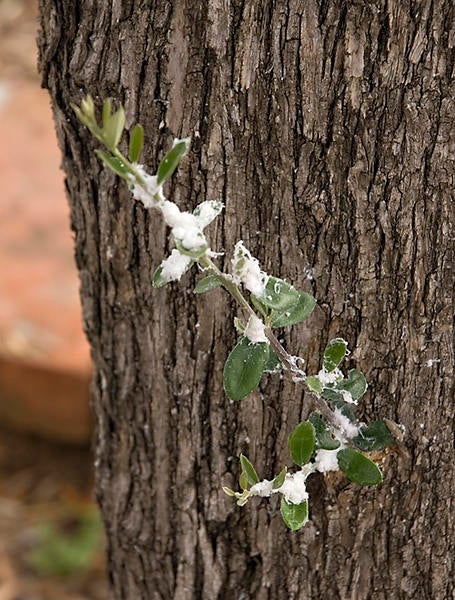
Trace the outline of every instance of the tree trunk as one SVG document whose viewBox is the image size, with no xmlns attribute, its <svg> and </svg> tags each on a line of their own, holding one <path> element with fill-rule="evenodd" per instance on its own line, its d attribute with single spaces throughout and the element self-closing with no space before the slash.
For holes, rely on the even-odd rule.
<svg viewBox="0 0 455 600">
<path fill-rule="evenodd" d="M 107 532 L 108 575 L 114 599 L 373 599 L 450 599 L 454 594 L 453 343 L 453 287 L 455 119 L 455 12 L 453 2 L 385 0 L 368 2 L 196 0 L 103 2 L 41 0 L 40 64 L 44 86 L 50 90 L 68 190 L 85 325 L 94 362 L 93 406 L 97 421 L 96 452 L 97 495 Z M 366 373 L 370 388 L 356 414 L 365 420 L 387 417 L 405 425 L 408 454 L 389 452 L 382 461 L 385 482 L 377 488 L 359 488 L 341 476 L 313 477 L 310 486 L 310 523 L 297 534 L 284 529 L 275 500 L 254 500 L 241 510 L 222 492 L 221 484 L 236 487 L 239 452 L 245 451 L 263 477 L 272 478 L 288 461 L 287 436 L 310 408 L 301 385 L 271 376 L 264 379 L 259 392 L 234 405 L 225 398 L 221 368 L 234 340 L 234 305 L 218 290 L 197 299 L 193 294 L 194 273 L 165 288 L 152 289 L 151 272 L 169 251 L 165 228 L 158 214 L 133 201 L 126 186 L 104 169 L 94 154 L 96 143 L 71 113 L 70 102 L 78 102 L 89 92 L 99 105 L 107 95 L 125 104 L 129 124 L 143 122 L 146 136 L 145 163 L 152 172 L 174 136 L 192 136 L 192 147 L 167 192 L 184 209 L 206 199 L 222 199 L 227 209 L 211 231 L 212 248 L 227 251 L 220 261 L 228 267 L 234 243 L 241 238 L 267 270 L 314 294 L 320 305 L 307 322 L 282 333 L 288 350 L 305 358 L 309 372 L 317 371 L 322 349 L 329 337 L 344 336 L 353 350 L 350 363 Z"/>
</svg>

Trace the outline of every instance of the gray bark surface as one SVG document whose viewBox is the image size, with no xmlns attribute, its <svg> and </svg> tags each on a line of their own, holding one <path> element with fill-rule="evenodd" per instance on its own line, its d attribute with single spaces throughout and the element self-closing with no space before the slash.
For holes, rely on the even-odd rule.
<svg viewBox="0 0 455 600">
<path fill-rule="evenodd" d="M 97 422 L 96 453 L 97 496 L 107 531 L 108 574 L 113 598 L 129 600 L 251 599 L 442 600 L 454 597 L 454 571 L 453 364 L 455 93 L 455 10 L 452 1 L 380 0 L 368 2 L 196 0 L 103 2 L 41 0 L 40 65 L 44 86 L 50 90 L 70 204 L 85 326 L 94 362 L 93 407 Z M 387 417 L 405 425 L 408 453 L 387 452 L 381 460 L 386 480 L 379 488 L 362 489 L 338 475 L 311 480 L 310 523 L 298 534 L 285 530 L 276 501 L 254 500 L 241 510 L 221 491 L 221 484 L 236 487 L 239 452 L 247 454 L 263 477 L 272 478 L 288 461 L 287 436 L 310 408 L 301 385 L 268 376 L 259 391 L 234 406 L 223 394 L 221 367 L 235 339 L 232 302 L 218 290 L 197 299 L 193 294 L 194 271 L 179 283 L 153 290 L 150 275 L 170 249 L 162 219 L 132 200 L 126 187 L 103 167 L 93 152 L 97 144 L 73 116 L 69 102 L 78 102 L 89 92 L 99 105 L 107 95 L 125 104 L 129 127 L 139 120 L 146 131 L 145 163 L 152 171 L 175 136 L 193 136 L 192 148 L 166 191 L 182 208 L 191 209 L 204 199 L 222 199 L 226 212 L 211 229 L 212 248 L 227 250 L 221 261 L 228 269 L 232 245 L 241 238 L 268 271 L 315 295 L 319 306 L 305 323 L 282 333 L 288 350 L 305 358 L 309 372 L 317 371 L 322 349 L 330 337 L 344 336 L 353 350 L 348 364 L 366 373 L 370 386 L 356 414 L 366 420 Z"/>
</svg>

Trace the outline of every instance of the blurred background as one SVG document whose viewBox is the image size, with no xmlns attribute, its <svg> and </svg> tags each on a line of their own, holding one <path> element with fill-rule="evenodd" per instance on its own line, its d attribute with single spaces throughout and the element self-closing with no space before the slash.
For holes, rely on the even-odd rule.
<svg viewBox="0 0 455 600">
<path fill-rule="evenodd" d="M 82 330 L 78 291 L 78 279 L 73 258 L 73 247 L 59 155 L 50 108 L 48 93 L 40 88 L 40 79 L 36 69 L 37 0 L 0 0 L 0 261 L 0 600 L 99 600 L 107 597 L 104 579 L 103 540 L 98 512 L 93 502 L 93 480 L 90 441 L 92 426 L 89 405 L 90 358 L 88 346 Z"/>
</svg>

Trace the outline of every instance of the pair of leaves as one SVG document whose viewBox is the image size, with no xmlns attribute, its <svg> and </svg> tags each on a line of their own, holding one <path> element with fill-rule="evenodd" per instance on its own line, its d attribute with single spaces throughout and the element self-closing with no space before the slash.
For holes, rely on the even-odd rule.
<svg viewBox="0 0 455 600">
<path fill-rule="evenodd" d="M 125 126 L 126 117 L 124 109 L 122 105 L 116 112 L 112 113 L 112 102 L 109 97 L 103 104 L 102 117 L 102 129 L 97 132 L 101 134 L 103 142 L 111 152 L 115 151 L 121 139 Z M 137 162 L 143 146 L 143 129 L 140 124 L 136 124 L 131 133 L 129 147 L 129 157 L 132 162 Z M 91 97 L 87 97 L 82 103 L 81 107 L 87 115 L 87 108 L 90 104 Z M 92 121 L 91 125 L 97 125 L 93 110 L 91 110 L 92 117 Z"/>
<path fill-rule="evenodd" d="M 271 323 L 273 327 L 283 327 L 292 325 L 303 321 L 312 311 L 316 304 L 316 300 L 308 293 L 299 291 L 283 280 L 272 276 L 269 276 L 264 292 L 261 297 L 252 296 L 252 301 L 256 308 L 265 316 L 267 315 L 267 308 L 273 310 Z"/>
<path fill-rule="evenodd" d="M 238 401 L 245 397 L 258 386 L 260 380 L 269 358 L 269 344 L 265 342 L 253 343 L 246 337 L 242 337 L 230 353 L 225 363 L 223 375 L 225 392 L 230 399 Z"/>
<path fill-rule="evenodd" d="M 240 459 L 241 467 L 240 484 L 243 490 L 247 489 L 248 485 L 252 486 L 256 484 L 260 481 L 256 471 L 253 465 L 245 455 L 241 454 Z M 287 467 L 284 467 L 278 475 L 274 479 L 272 484 L 274 489 L 279 489 L 283 484 L 285 480 L 287 472 Z"/>
</svg>

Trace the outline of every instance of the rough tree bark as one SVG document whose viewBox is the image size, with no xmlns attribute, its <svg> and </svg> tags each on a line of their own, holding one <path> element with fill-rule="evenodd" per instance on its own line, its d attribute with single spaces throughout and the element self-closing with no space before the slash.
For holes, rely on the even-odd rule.
<svg viewBox="0 0 455 600">
<path fill-rule="evenodd" d="M 114 599 L 337 599 L 452 599 L 454 591 L 453 346 L 453 288 L 455 117 L 455 13 L 452 1 L 373 0 L 369 2 L 210 0 L 117 0 L 110 2 L 41 0 L 40 65 L 44 86 L 50 90 L 68 190 L 85 325 L 95 366 L 93 405 L 97 421 L 96 454 L 97 494 L 107 532 L 108 573 Z M 232 344 L 234 307 L 219 290 L 196 300 L 192 292 L 194 274 L 164 289 L 151 289 L 151 273 L 169 249 L 164 226 L 157 215 L 144 210 L 94 156 L 95 142 L 76 120 L 69 106 L 90 92 L 98 103 L 108 95 L 125 103 L 129 124 L 139 121 L 145 125 L 147 144 L 145 162 L 152 170 L 174 136 L 193 136 L 193 146 L 170 187 L 170 195 L 186 209 L 205 199 L 223 199 L 226 213 L 212 229 L 213 248 L 226 248 L 225 264 L 235 241 L 241 238 L 268 270 L 315 294 L 320 306 L 306 323 L 282 334 L 289 349 L 304 356 L 313 372 L 328 336 L 344 335 L 353 349 L 352 362 L 366 373 L 371 386 L 358 414 L 367 418 L 388 417 L 406 425 L 409 455 L 388 452 L 384 460 L 385 481 L 378 489 L 361 489 L 338 476 L 311 482 L 311 523 L 295 535 L 284 529 L 275 502 L 257 501 L 240 510 L 221 492 L 221 484 L 236 486 L 238 454 L 243 450 L 267 478 L 287 463 L 287 434 L 309 410 L 301 386 L 269 377 L 259 392 L 233 406 L 222 391 L 222 364 Z"/>
</svg>

